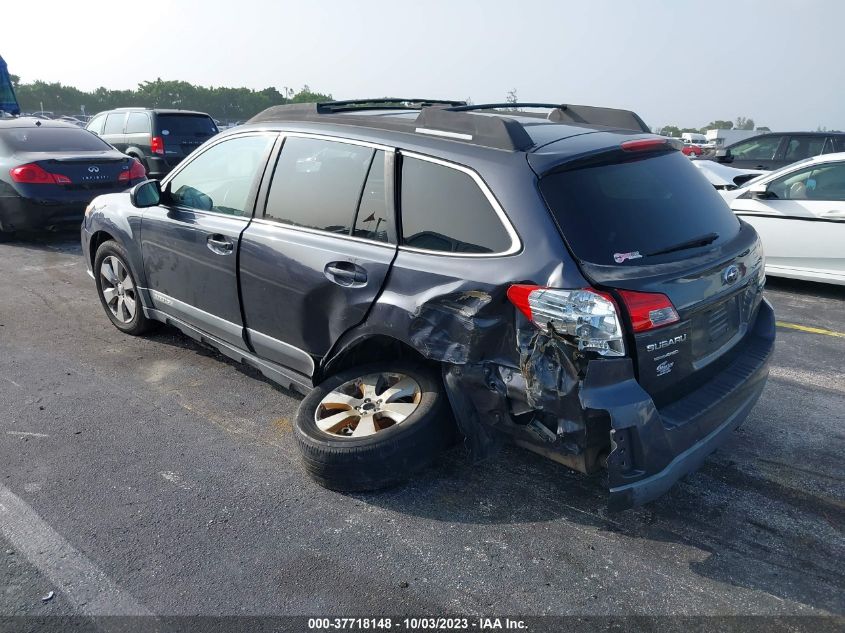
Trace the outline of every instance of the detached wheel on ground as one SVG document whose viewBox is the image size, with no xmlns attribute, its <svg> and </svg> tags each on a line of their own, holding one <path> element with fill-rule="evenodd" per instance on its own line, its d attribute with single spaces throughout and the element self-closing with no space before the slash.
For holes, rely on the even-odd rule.
<svg viewBox="0 0 845 633">
<path fill-rule="evenodd" d="M 368 365 L 338 373 L 315 388 L 300 404 L 295 423 L 295 435 L 306 470 L 313 479 L 326 488 L 347 492 L 379 489 L 404 481 L 433 461 L 454 437 L 454 425 L 440 375 L 426 365 L 398 362 Z"/>
<path fill-rule="evenodd" d="M 99 298 L 108 317 L 119 330 L 132 335 L 140 335 L 152 330 L 157 323 L 145 318 L 138 295 L 135 278 L 128 263 L 129 259 L 125 249 L 115 241 L 110 240 L 102 243 L 97 250 L 94 266 L 94 275 Z"/>
</svg>

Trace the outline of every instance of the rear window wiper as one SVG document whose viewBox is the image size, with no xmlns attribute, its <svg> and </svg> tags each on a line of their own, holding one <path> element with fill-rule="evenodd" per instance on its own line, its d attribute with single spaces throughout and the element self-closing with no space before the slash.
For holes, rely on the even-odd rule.
<svg viewBox="0 0 845 633">
<path fill-rule="evenodd" d="M 646 254 L 646 257 L 655 256 L 707 245 L 719 238 L 719 233 L 711 232 L 695 238 L 679 243 L 675 245 Z"/>
</svg>

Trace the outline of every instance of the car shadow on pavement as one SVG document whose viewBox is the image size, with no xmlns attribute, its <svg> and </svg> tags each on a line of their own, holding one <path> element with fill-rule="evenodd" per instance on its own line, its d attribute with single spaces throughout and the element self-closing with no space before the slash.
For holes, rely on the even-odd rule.
<svg viewBox="0 0 845 633">
<path fill-rule="evenodd" d="M 607 512 L 604 476 L 584 476 L 516 447 L 504 447 L 498 456 L 480 463 L 470 464 L 462 447 L 453 448 L 440 462 L 403 487 L 380 493 L 354 495 L 360 500 L 388 510 L 448 523 L 500 525 L 505 533 L 511 525 L 548 524 L 562 520 L 560 546 L 548 552 L 547 562 L 567 558 L 558 552 L 566 548 L 567 522 L 586 528 L 586 536 L 579 537 L 599 549 L 624 547 L 620 557 L 639 559 L 646 564 L 652 559 L 670 560 L 670 565 L 686 565 L 695 573 L 718 582 L 759 591 L 819 609 L 842 613 L 843 605 L 841 590 L 845 580 L 841 566 L 845 504 L 790 487 L 734 463 L 730 446 L 712 456 L 701 470 L 688 476 L 663 497 L 642 507 L 616 513 Z M 570 546 L 585 547 L 584 542 Z"/>
<path fill-rule="evenodd" d="M 845 300 L 845 286 L 823 283 L 782 278 L 766 277 L 766 290 L 787 293 L 813 299 L 819 298 Z"/>
<path fill-rule="evenodd" d="M 58 252 L 72 254 L 82 254 L 79 228 L 53 231 L 38 231 L 18 232 L 11 236 L 5 236 L 0 241 L 0 245 L 34 250 Z"/>
</svg>

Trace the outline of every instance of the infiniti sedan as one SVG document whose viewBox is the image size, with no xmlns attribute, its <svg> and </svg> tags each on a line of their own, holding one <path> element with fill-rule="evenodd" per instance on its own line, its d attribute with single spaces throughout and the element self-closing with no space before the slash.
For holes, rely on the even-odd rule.
<svg viewBox="0 0 845 633">
<path fill-rule="evenodd" d="M 0 240 L 20 230 L 49 229 L 81 222 L 86 205 L 97 195 L 122 191 L 144 179 L 145 171 L 138 161 L 121 153 L 93 134 L 70 123 L 24 117 L 0 120 Z"/>
</svg>

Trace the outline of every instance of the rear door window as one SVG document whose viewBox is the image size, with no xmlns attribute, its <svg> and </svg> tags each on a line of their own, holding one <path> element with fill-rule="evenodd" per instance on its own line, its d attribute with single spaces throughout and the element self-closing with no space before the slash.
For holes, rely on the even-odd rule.
<svg viewBox="0 0 845 633">
<path fill-rule="evenodd" d="M 146 134 L 150 133 L 150 122 L 147 114 L 140 112 L 135 112 L 129 114 L 126 126 L 126 134 Z"/>
<path fill-rule="evenodd" d="M 664 255 L 649 255 L 664 249 L 716 232 L 721 242 L 738 234 L 739 222 L 716 190 L 679 151 L 656 156 L 552 173 L 540 179 L 540 189 L 575 257 L 590 263 L 608 265 L 645 265 L 689 257 L 696 249 L 687 249 Z"/>
<path fill-rule="evenodd" d="M 787 144 L 785 156 L 785 160 L 790 163 L 806 158 L 815 156 L 821 154 L 823 149 L 826 138 L 823 136 L 792 136 Z"/>
<path fill-rule="evenodd" d="M 781 136 L 764 136 L 753 138 L 730 148 L 732 156 L 736 159 L 743 160 L 773 160 L 783 137 Z"/>
<path fill-rule="evenodd" d="M 389 214 L 392 207 L 388 202 L 389 189 L 386 185 L 385 170 L 385 154 L 384 150 L 377 150 L 373 158 L 362 194 L 354 226 L 353 235 L 362 238 L 385 242 L 389 241 L 389 227 L 393 224 Z"/>
<path fill-rule="evenodd" d="M 468 173 L 446 165 L 406 156 L 402 162 L 401 199 L 402 245 L 426 250 L 457 253 L 505 253 L 512 247 L 511 238 L 491 203 L 477 183 Z"/>
<path fill-rule="evenodd" d="M 285 224 L 345 235 L 351 234 L 355 216 L 375 153 L 374 148 L 333 141 L 301 137 L 287 137 L 285 141 L 277 163 L 269 193 L 265 217 Z M 373 231 L 377 230 L 368 217 L 360 219 L 360 230 Z M 377 212 L 374 207 L 369 213 Z"/>
<path fill-rule="evenodd" d="M 126 118 L 126 113 L 110 113 L 107 117 L 103 133 L 105 135 L 124 134 L 124 126 Z"/>
</svg>

